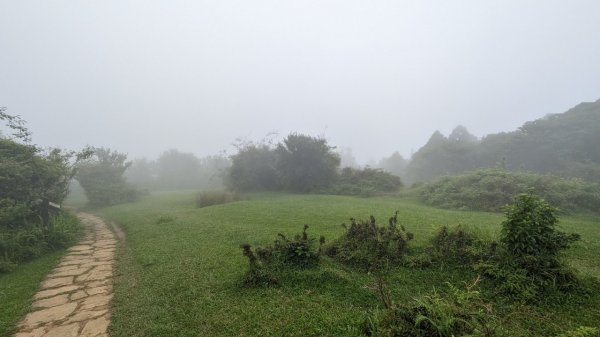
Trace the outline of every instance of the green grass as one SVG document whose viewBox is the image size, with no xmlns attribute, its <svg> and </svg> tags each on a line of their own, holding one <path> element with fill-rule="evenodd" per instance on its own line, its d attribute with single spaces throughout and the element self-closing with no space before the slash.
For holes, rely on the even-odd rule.
<svg viewBox="0 0 600 337">
<path fill-rule="evenodd" d="M 22 264 L 14 271 L 8 274 L 0 275 L 0 336 L 9 336 L 14 330 L 17 323 L 28 310 L 32 302 L 32 297 L 38 289 L 39 284 L 47 273 L 52 270 L 64 253 L 64 251 L 56 251 L 26 263 Z"/>
<path fill-rule="evenodd" d="M 361 336 L 360 326 L 370 312 L 380 304 L 369 286 L 373 280 L 370 275 L 346 268 L 326 258 L 319 269 L 291 272 L 283 277 L 283 284 L 280 288 L 250 289 L 240 287 L 239 283 L 247 267 L 247 259 L 241 255 L 240 244 L 263 245 L 271 243 L 279 232 L 288 235 L 299 233 L 305 223 L 310 224 L 309 233 L 314 236 L 324 235 L 329 241 L 340 236 L 344 229 L 339 225 L 352 217 L 368 218 L 371 214 L 384 223 L 395 210 L 400 210 L 399 221 L 415 234 L 414 248 L 424 247 L 440 226 L 461 224 L 475 229 L 484 235 L 496 236 L 499 232 L 503 214 L 442 210 L 424 206 L 412 200 L 391 197 L 363 198 L 316 195 L 254 194 L 248 200 L 198 209 L 194 204 L 194 193 L 156 193 L 136 203 L 115 206 L 101 210 L 100 215 L 121 224 L 127 233 L 126 245 L 120 249 L 116 275 L 113 320 L 109 331 L 116 336 Z M 551 335 L 582 325 L 595 326 L 600 319 L 600 295 L 596 292 L 585 298 L 566 299 L 558 305 L 499 307 L 503 315 L 514 314 L 503 326 L 506 334 L 513 336 Z M 416 269 L 398 268 L 388 280 L 395 300 L 403 303 L 421 294 L 444 290 L 446 280 L 459 285 L 475 276 L 470 271 L 445 268 Z M 599 219 L 586 217 L 564 217 L 562 228 L 579 232 L 584 238 L 568 253 L 568 260 L 586 276 L 600 277 L 599 259 L 595 254 L 600 248 Z"/>
</svg>

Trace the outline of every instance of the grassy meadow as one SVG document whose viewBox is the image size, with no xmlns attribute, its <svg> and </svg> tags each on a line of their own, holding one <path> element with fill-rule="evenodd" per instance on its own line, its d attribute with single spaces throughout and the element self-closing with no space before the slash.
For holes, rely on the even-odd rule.
<svg viewBox="0 0 600 337">
<path fill-rule="evenodd" d="M 99 210 L 98 214 L 121 225 L 127 234 L 126 244 L 120 246 L 116 272 L 113 321 L 109 331 L 115 336 L 362 336 L 362 323 L 381 305 L 371 286 L 373 282 L 372 276 L 343 266 L 325 257 L 320 268 L 287 272 L 283 277 L 282 286 L 273 288 L 243 288 L 240 283 L 248 264 L 240 249 L 240 244 L 263 245 L 272 243 L 278 232 L 289 236 L 300 233 L 304 224 L 309 224 L 308 234 L 317 238 L 323 234 L 329 242 L 344 233 L 340 225 L 351 217 L 366 219 L 372 214 L 383 224 L 395 210 L 399 210 L 398 220 L 416 235 L 411 244 L 412 252 L 421 252 L 440 226 L 462 224 L 490 238 L 498 235 L 503 214 L 444 210 L 421 205 L 410 198 L 388 197 L 365 198 L 319 195 L 251 194 L 246 200 L 196 209 L 193 192 L 164 192 L 145 197 L 139 202 L 114 206 Z M 495 310 L 504 318 L 499 331 L 500 335 L 515 336 L 551 336 L 582 325 L 596 327 L 600 319 L 600 294 L 593 292 L 588 296 L 565 298 L 559 303 L 545 303 L 538 306 L 496 304 Z M 422 294 L 447 291 L 446 281 L 459 286 L 477 276 L 471 270 L 456 268 L 414 268 L 398 267 L 388 280 L 395 302 L 406 302 Z M 561 217 L 561 230 L 579 232 L 583 237 L 568 253 L 567 260 L 586 277 L 600 277 L 600 262 L 596 253 L 600 248 L 600 219 L 586 216 Z"/>
</svg>

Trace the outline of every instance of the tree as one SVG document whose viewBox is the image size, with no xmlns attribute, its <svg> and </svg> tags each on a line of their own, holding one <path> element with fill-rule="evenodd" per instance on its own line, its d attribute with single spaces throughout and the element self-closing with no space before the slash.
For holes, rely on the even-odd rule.
<svg viewBox="0 0 600 337">
<path fill-rule="evenodd" d="M 181 152 L 175 149 L 171 149 L 161 154 L 157 161 L 157 183 L 162 188 L 178 189 L 189 188 L 199 188 L 201 179 L 200 174 L 200 161 L 194 154 Z"/>
<path fill-rule="evenodd" d="M 281 175 L 282 181 L 285 187 L 293 191 L 300 192 L 307 192 L 328 186 L 335 181 L 337 170 L 340 164 L 340 157 L 332 151 L 335 147 L 330 147 L 325 139 L 313 137 L 301 134 L 290 134 L 283 142 L 278 145 L 276 150 L 277 156 L 277 169 Z"/>
<path fill-rule="evenodd" d="M 269 145 L 265 144 L 244 143 L 238 145 L 238 153 L 231 157 L 231 165 L 226 176 L 226 184 L 229 188 L 240 191 L 250 191 L 273 190 L 279 189 L 279 174 L 276 167 L 277 160 L 276 153 Z"/>
<path fill-rule="evenodd" d="M 127 161 L 127 155 L 105 148 L 91 148 L 93 155 L 83 162 L 78 165 L 78 172 L 75 176 L 84 190 L 89 202 L 93 206 L 104 206 L 126 202 L 135 201 L 139 196 L 139 192 L 132 186 L 127 183 L 124 177 L 124 173 L 132 163 Z"/>
<path fill-rule="evenodd" d="M 402 177 L 405 175 L 407 164 L 408 166 L 408 161 L 405 159 L 396 151 L 389 157 L 381 159 L 378 164 L 378 168 L 380 168 L 397 176 Z"/>
<path fill-rule="evenodd" d="M 31 134 L 25 126 L 25 122 L 20 117 L 7 114 L 3 108 L 0 111 L 0 120 L 7 122 L 8 127 L 14 131 L 13 138 L 0 138 L 0 228 L 16 228 L 31 224 L 37 224 L 41 218 L 44 226 L 48 226 L 48 202 L 59 204 L 67 197 L 69 184 L 76 172 L 75 163 L 89 156 L 89 151 L 76 152 L 63 150 L 55 148 L 45 151 L 29 143 Z"/>
</svg>

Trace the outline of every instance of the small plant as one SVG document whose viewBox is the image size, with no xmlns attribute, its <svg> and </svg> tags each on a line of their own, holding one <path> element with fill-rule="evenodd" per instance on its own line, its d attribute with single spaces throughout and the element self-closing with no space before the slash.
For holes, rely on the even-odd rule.
<svg viewBox="0 0 600 337">
<path fill-rule="evenodd" d="M 397 210 L 389 220 L 388 226 L 378 226 L 375 219 L 372 215 L 368 221 L 358 221 L 352 217 L 350 226 L 343 225 L 347 232 L 337 241 L 326 250 L 327 254 L 346 264 L 354 266 L 369 271 L 377 271 L 386 269 L 391 264 L 400 263 L 408 248 L 408 242 L 413 239 L 413 234 L 406 231 L 403 225 L 398 225 Z"/>
<path fill-rule="evenodd" d="M 245 286 L 255 287 L 258 286 L 266 287 L 271 286 L 275 286 L 279 284 L 278 279 L 273 276 L 258 260 L 250 245 L 249 244 L 245 244 L 240 247 L 243 249 L 243 255 L 247 257 L 249 261 L 249 268 L 244 277 L 242 281 Z"/>
<path fill-rule="evenodd" d="M 448 295 L 443 296 L 436 292 L 418 298 L 410 305 L 400 305 L 394 304 L 383 311 L 376 312 L 364 325 L 364 331 L 367 336 L 391 337 L 400 336 L 436 336 L 445 337 L 470 335 L 490 337 L 495 335 L 495 328 L 498 321 L 491 304 L 484 300 L 480 292 L 475 288 L 481 280 L 479 276 L 469 285 L 465 285 L 465 289 L 461 289 L 447 282 L 450 291 Z"/>
<path fill-rule="evenodd" d="M 228 191 L 222 190 L 212 190 L 210 191 L 204 191 L 197 194 L 196 199 L 196 205 L 198 208 L 227 203 L 242 200 L 239 194 L 235 192 Z"/>
</svg>

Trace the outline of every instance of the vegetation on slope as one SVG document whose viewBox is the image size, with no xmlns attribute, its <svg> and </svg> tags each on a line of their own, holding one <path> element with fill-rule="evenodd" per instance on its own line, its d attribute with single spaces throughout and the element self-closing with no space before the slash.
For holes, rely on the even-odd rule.
<svg viewBox="0 0 600 337">
<path fill-rule="evenodd" d="M 556 176 L 521 172 L 513 172 L 497 169 L 487 169 L 462 174 L 455 176 L 445 176 L 417 187 L 416 191 L 423 202 L 436 207 L 486 211 L 499 211 L 517 195 L 531 190 L 564 212 L 586 211 L 593 212 L 600 210 L 600 185 L 589 183 L 579 179 L 567 179 Z"/>
</svg>

